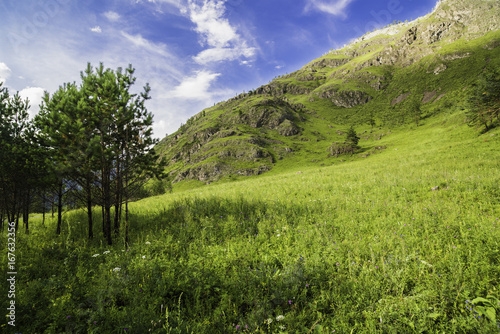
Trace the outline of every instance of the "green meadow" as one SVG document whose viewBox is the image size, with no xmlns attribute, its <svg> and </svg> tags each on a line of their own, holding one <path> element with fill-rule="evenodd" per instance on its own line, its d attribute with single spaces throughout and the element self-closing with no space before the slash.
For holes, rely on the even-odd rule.
<svg viewBox="0 0 500 334">
<path fill-rule="evenodd" d="M 457 111 L 427 119 L 421 127 L 407 126 L 375 130 L 386 134 L 378 141 L 371 137 L 360 141 L 363 152 L 351 156 L 329 157 L 327 151 L 314 163 L 315 156 L 304 153 L 278 163 L 273 170 L 260 176 L 230 178 L 208 185 L 192 181 L 176 184 L 172 193 L 146 199 L 130 204 L 130 243 L 127 249 L 120 237 L 111 248 L 101 241 L 100 210 L 96 208 L 96 238 L 92 241 L 86 239 L 86 214 L 83 210 L 64 212 L 62 234 L 55 236 L 55 221 L 47 220 L 43 227 L 40 215 L 31 218 L 29 235 L 19 232 L 16 237 L 16 333 L 394 333 L 500 333 L 500 130 L 496 129 L 482 134 L 464 124 L 464 113 Z M 0 295 L 8 295 L 7 272 L 0 272 Z M 2 263 L 7 263 L 7 239 L 4 232 L 0 246 Z M 14 333 L 6 321 L 2 321 L 0 333 Z M 9 301 L 2 296 L 0 304 L 5 315 Z"/>
</svg>

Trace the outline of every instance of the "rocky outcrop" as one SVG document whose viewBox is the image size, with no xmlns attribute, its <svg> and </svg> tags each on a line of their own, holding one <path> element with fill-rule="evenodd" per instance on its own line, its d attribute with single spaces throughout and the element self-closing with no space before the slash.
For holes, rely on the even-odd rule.
<svg viewBox="0 0 500 334">
<path fill-rule="evenodd" d="M 433 73 L 436 75 L 437 75 L 443 72 L 447 69 L 447 66 L 445 64 L 441 64 L 439 65 L 434 69 Z"/>
<path fill-rule="evenodd" d="M 260 101 L 252 105 L 246 109 L 240 110 L 236 113 L 232 112 L 221 116 L 221 120 L 234 124 L 246 124 L 254 128 L 266 128 L 272 130 L 278 130 L 278 132 L 285 133 L 288 135 L 293 135 L 300 132 L 299 128 L 295 125 L 293 121 L 300 118 L 299 112 L 306 108 L 300 104 L 290 104 L 282 98 L 269 98 Z"/>
<path fill-rule="evenodd" d="M 285 94 L 300 95 L 310 94 L 310 89 L 306 87 L 292 84 L 293 83 L 286 83 L 275 81 L 271 83 L 260 87 L 255 90 L 255 94 L 265 94 L 275 96 L 280 96 Z"/>
<path fill-rule="evenodd" d="M 304 67 L 305 68 L 316 68 L 318 69 L 327 67 L 336 68 L 334 67 L 339 67 L 346 64 L 347 63 L 351 60 L 350 58 L 338 59 L 326 58 L 324 58 L 309 64 Z"/>
<path fill-rule="evenodd" d="M 401 44 L 408 45 L 410 45 L 414 43 L 417 39 L 417 32 L 418 28 L 415 26 L 406 31 L 406 32 L 400 40 Z"/>
<path fill-rule="evenodd" d="M 292 122 L 290 120 L 286 120 L 280 124 L 277 128 L 278 133 L 283 136 L 291 136 L 296 135 L 300 133 L 300 129 Z"/>
<path fill-rule="evenodd" d="M 351 108 L 357 105 L 367 104 L 372 98 L 368 93 L 361 91 L 355 91 L 347 90 L 341 91 L 337 88 L 333 88 L 335 89 L 330 89 L 323 92 L 318 95 L 321 98 L 328 99 L 332 102 L 337 106 L 347 108 Z"/>
</svg>

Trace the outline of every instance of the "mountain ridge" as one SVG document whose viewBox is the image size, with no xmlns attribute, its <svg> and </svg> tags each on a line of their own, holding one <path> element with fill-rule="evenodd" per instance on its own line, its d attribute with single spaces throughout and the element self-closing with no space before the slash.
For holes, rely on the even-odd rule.
<svg viewBox="0 0 500 334">
<path fill-rule="evenodd" d="M 163 139 L 156 148 L 168 161 L 167 170 L 174 182 L 191 179 L 209 183 L 230 175 L 254 175 L 266 172 L 284 161 L 292 161 L 301 155 L 325 162 L 331 154 L 330 148 L 333 142 L 341 140 L 347 126 L 355 125 L 365 130 L 377 125 L 378 131 L 369 138 L 365 131 L 364 140 L 375 140 L 389 131 L 388 127 L 422 121 L 457 105 L 457 101 L 463 100 L 468 86 L 472 84 L 483 68 L 499 64 L 500 26 L 500 4 L 495 1 L 469 0 L 441 0 L 432 12 L 411 22 L 390 26 L 358 38 L 348 45 L 313 60 L 296 71 L 276 78 L 267 84 L 206 109 L 194 116 L 175 133 Z M 421 114 L 417 115 L 411 110 L 416 103 L 421 107 Z"/>
</svg>

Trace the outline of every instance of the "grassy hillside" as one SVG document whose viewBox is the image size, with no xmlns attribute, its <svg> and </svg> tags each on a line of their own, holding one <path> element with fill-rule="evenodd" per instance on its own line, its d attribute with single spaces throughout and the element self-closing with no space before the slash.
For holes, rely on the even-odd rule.
<svg viewBox="0 0 500 334">
<path fill-rule="evenodd" d="M 44 226 L 33 218 L 31 235 L 17 235 L 16 332 L 29 333 L 420 333 L 500 333 L 500 244 L 500 133 L 498 129 L 483 135 L 463 124 L 463 112 L 449 109 L 428 120 L 421 127 L 403 126 L 386 131 L 376 145 L 386 147 L 365 157 L 329 158 L 322 162 L 306 164 L 307 156 L 294 155 L 295 160 L 305 159 L 299 167 L 285 163 L 266 174 L 234 182 L 228 181 L 135 202 L 131 207 L 131 246 L 126 250 L 120 244 L 110 248 L 100 242 L 86 241 L 85 212 L 65 212 L 62 236 L 54 237 L 55 225 L 51 221 Z M 5 243 L 1 242 L 1 262 L 7 263 Z M 368 153 L 376 141 L 365 140 L 363 145 Z M 0 295 L 7 295 L 7 284 L 1 284 Z M 2 323 L 1 332 L 12 333 L 11 328 Z M 0 305 L 5 311 L 8 301 L 2 298 Z M 3 269 L 0 279 L 5 282 L 7 277 Z"/>
<path fill-rule="evenodd" d="M 419 125 L 451 108 L 462 106 L 469 91 L 484 70 L 500 67 L 500 7 L 497 2 L 449 0 L 442 3 L 435 12 L 412 22 L 395 25 L 367 35 L 339 50 L 332 51 L 290 74 L 281 76 L 254 90 L 218 104 L 201 112 L 192 118 L 175 133 L 163 139 L 157 148 L 170 164 L 167 169 L 174 183 L 186 180 L 194 180 L 206 183 L 227 178 L 262 174 L 273 169 L 281 170 L 283 165 L 295 165 L 299 162 L 317 161 L 319 166 L 326 161 L 331 143 L 343 140 L 342 133 L 353 124 L 359 132 L 373 130 L 369 123 L 374 123 L 377 129 L 387 131 L 396 126 Z M 421 114 L 414 113 L 414 105 L 420 106 Z"/>
</svg>

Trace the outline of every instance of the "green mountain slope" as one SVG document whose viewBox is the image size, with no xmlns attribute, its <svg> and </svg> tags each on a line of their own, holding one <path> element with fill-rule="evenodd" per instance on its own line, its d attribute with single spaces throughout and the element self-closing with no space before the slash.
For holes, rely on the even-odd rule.
<svg viewBox="0 0 500 334">
<path fill-rule="evenodd" d="M 167 169 L 175 182 L 188 179 L 210 182 L 229 175 L 254 175 L 266 172 L 274 168 L 305 164 L 331 165 L 339 160 L 331 157 L 330 148 L 333 142 L 344 141 L 344 131 L 353 124 L 360 134 L 362 151 L 356 156 L 366 157 L 385 149 L 376 142 L 397 127 L 422 124 L 430 118 L 461 106 L 470 86 L 487 67 L 500 67 L 500 3 L 496 1 L 464 0 L 448 0 L 440 2 L 431 14 L 411 22 L 395 25 L 367 34 L 343 48 L 329 53 L 311 62 L 293 73 L 279 77 L 268 84 L 202 111 L 193 117 L 175 133 L 163 139 L 158 145 L 158 149 L 168 162 Z M 420 112 L 415 112 L 415 105 L 420 106 Z"/>
</svg>

